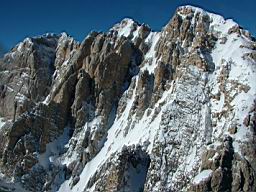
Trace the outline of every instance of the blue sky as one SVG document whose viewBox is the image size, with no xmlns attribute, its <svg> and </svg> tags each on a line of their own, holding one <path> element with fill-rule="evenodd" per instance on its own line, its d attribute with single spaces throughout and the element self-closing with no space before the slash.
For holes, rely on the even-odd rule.
<svg viewBox="0 0 256 192">
<path fill-rule="evenodd" d="M 103 31 L 107 31 L 111 26 L 125 17 L 130 17 L 141 23 L 146 23 L 150 25 L 153 30 L 160 30 L 169 20 L 173 15 L 178 6 L 188 4 L 200 7 L 209 11 L 221 14 L 226 18 L 232 18 L 236 21 L 243 27 L 247 29 L 256 37 L 256 0 L 200 0 L 150 0 L 42 0 L 1 0 L 0 9 L 0 47 L 3 46 L 7 49 L 9 49 L 28 36 L 40 35 L 49 32 L 59 33 L 64 31 L 71 35 L 76 39 L 80 41 L 92 30 Z"/>
</svg>

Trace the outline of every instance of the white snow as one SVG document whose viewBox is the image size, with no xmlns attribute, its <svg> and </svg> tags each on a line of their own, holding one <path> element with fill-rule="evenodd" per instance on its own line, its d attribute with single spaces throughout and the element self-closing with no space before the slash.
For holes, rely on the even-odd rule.
<svg viewBox="0 0 256 192">
<path fill-rule="evenodd" d="M 141 144 L 148 142 L 147 150 L 150 155 L 155 137 L 158 133 L 161 141 L 160 123 L 163 111 L 171 107 L 174 97 L 172 88 L 163 93 L 162 97 L 152 110 L 149 117 L 147 109 L 141 119 L 136 119 L 135 115 L 129 116 L 135 98 L 138 76 L 133 79 L 136 84 L 131 98 L 128 98 L 126 108 L 119 118 L 116 118 L 108 132 L 107 139 L 99 153 L 89 162 L 85 166 L 80 176 L 80 180 L 71 190 L 69 185 L 71 180 L 65 181 L 61 186 L 59 191 L 83 191 L 89 180 L 95 173 L 108 159 L 110 155 L 120 151 L 124 145 Z M 221 16 L 203 11 L 202 9 L 196 8 L 196 12 L 203 12 L 203 14 L 209 14 L 211 21 L 210 26 L 213 31 L 217 31 L 219 36 L 228 38 L 224 45 L 217 41 L 216 45 L 211 54 L 215 67 L 215 71 L 208 76 L 203 73 L 202 80 L 209 80 L 208 85 L 212 94 L 217 94 L 220 90 L 219 88 L 220 84 L 216 81 L 220 74 L 221 70 L 231 63 L 231 70 L 227 81 L 235 80 L 252 87 L 248 93 L 241 93 L 237 95 L 231 103 L 234 107 L 236 116 L 234 118 L 238 119 L 241 126 L 243 119 L 248 113 L 248 107 L 253 101 L 256 91 L 252 84 L 256 81 L 256 75 L 251 72 L 256 67 L 248 66 L 253 63 L 243 59 L 243 55 L 249 51 L 247 48 L 241 48 L 240 45 L 245 45 L 249 42 L 243 37 L 238 38 L 236 34 L 227 34 L 229 29 L 237 24 L 232 20 L 226 20 Z M 161 36 L 161 33 L 155 32 L 151 32 L 144 42 L 149 45 L 150 49 L 145 56 L 144 64 L 139 71 L 147 70 L 152 74 L 157 64 L 157 59 L 155 55 L 156 51 L 156 46 Z M 202 137 L 195 140 L 196 146 L 191 147 L 190 153 L 184 161 L 184 165 L 179 166 L 185 168 L 188 174 L 200 160 L 198 152 L 201 153 L 205 146 L 200 146 Z M 218 120 L 217 127 L 213 131 L 205 128 L 210 127 L 209 122 L 205 121 L 207 117 L 202 116 L 201 123 L 202 134 L 206 131 L 212 132 L 214 138 L 218 138 L 223 135 L 227 126 L 226 121 L 232 121 L 231 117 L 228 119 L 222 118 Z M 201 112 L 221 112 L 225 107 L 225 95 L 221 92 L 219 101 L 215 100 L 211 100 L 209 105 L 204 105 L 205 109 Z M 118 31 L 118 36 L 127 36 L 131 34 L 134 27 L 134 21 L 126 18 L 125 22 L 116 25 L 113 29 Z M 234 137 L 234 141 L 233 145 L 236 152 L 240 152 L 240 143 L 247 138 L 249 132 L 245 131 L 244 127 L 240 126 Z M 204 170 L 193 179 L 193 183 L 197 184 L 209 178 L 212 174 L 213 170 Z M 166 102 L 152 122 L 152 114 L 162 101 Z M 139 26 L 133 32 L 134 40 L 138 35 Z M 68 163 L 75 159 L 75 155 L 70 158 L 62 163 Z M 217 140 L 213 140 L 212 146 L 214 147 L 220 144 Z M 211 161 L 218 156 L 217 152 Z M 79 137 L 84 137 L 82 133 Z M 94 186 L 90 189 L 93 191 Z M 127 134 L 125 129 L 128 129 Z"/>
<path fill-rule="evenodd" d="M 139 28 L 138 26 L 134 32 L 133 31 L 133 36 L 132 41 L 134 41 L 139 35 L 139 31 L 141 27 L 140 25 Z"/>
<path fill-rule="evenodd" d="M 46 105 L 48 105 L 50 101 L 50 94 L 48 95 L 47 96 L 43 102 L 42 103 Z"/>
<path fill-rule="evenodd" d="M 194 178 L 192 183 L 196 185 L 203 181 L 207 180 L 211 175 L 212 175 L 213 171 L 209 169 L 205 170 L 204 170 L 197 175 L 194 177 L 196 178 Z"/>
<path fill-rule="evenodd" d="M 252 50 L 245 48 L 252 42 L 243 36 L 238 36 L 234 33 L 228 35 L 228 30 L 235 25 L 238 25 L 234 21 L 230 20 L 225 20 L 221 17 L 215 16 L 210 14 L 214 21 L 211 25 L 214 30 L 220 31 L 220 37 L 226 37 L 227 41 L 222 45 L 218 40 L 211 54 L 213 61 L 215 65 L 215 72 L 209 76 L 209 84 L 212 89 L 211 91 L 214 95 L 220 91 L 219 86 L 221 85 L 217 81 L 217 79 L 220 75 L 221 70 L 227 69 L 230 71 L 227 78 L 225 85 L 226 93 L 233 97 L 233 99 L 230 104 L 233 108 L 233 112 L 231 113 L 230 117 L 225 118 L 223 117 L 217 121 L 217 127 L 215 130 L 215 136 L 216 138 L 224 133 L 229 121 L 230 122 L 235 121 L 238 127 L 237 133 L 233 137 L 234 141 L 233 144 L 235 152 L 241 153 L 239 145 L 250 137 L 250 130 L 246 128 L 243 124 L 244 120 L 249 113 L 250 107 L 254 104 L 254 100 L 256 95 L 256 89 L 255 85 L 256 79 L 256 67 L 255 62 L 249 59 L 244 57 L 246 53 L 252 52 Z M 225 98 L 224 93 L 221 93 L 220 97 L 220 101 L 211 100 L 211 110 L 214 112 L 220 112 L 226 109 L 224 106 Z M 240 91 L 237 87 L 235 90 L 233 81 L 242 85 L 250 87 L 249 88 L 248 92 Z"/>
<path fill-rule="evenodd" d="M 190 9 L 194 10 L 194 17 L 198 12 L 204 15 L 209 15 L 211 19 L 210 28 L 214 28 L 215 31 L 218 31 L 223 33 L 226 34 L 230 28 L 238 24 L 231 19 L 228 19 L 226 20 L 221 16 L 217 14 L 208 12 L 200 8 L 189 5 L 184 5 L 186 6 L 182 6 L 179 8 L 192 8 Z M 194 18 L 193 16 L 192 20 L 192 24 L 194 24 Z M 183 17 L 185 16 L 180 13 L 177 13 Z"/>
<path fill-rule="evenodd" d="M 19 43 L 18 47 L 17 48 L 18 51 L 21 52 L 23 47 L 23 43 Z"/>
<path fill-rule="evenodd" d="M 52 163 L 56 164 L 60 164 L 60 162 L 58 160 L 59 157 L 66 144 L 67 144 L 70 138 L 69 137 L 69 133 L 70 129 L 69 128 L 65 128 L 62 135 L 57 138 L 57 139 L 51 142 L 46 145 L 46 149 L 45 153 L 39 155 L 39 164 L 43 166 L 46 170 L 49 169 L 50 164 Z"/>
<path fill-rule="evenodd" d="M 3 117 L 2 119 L 0 116 L 0 129 L 4 126 L 5 122 Z"/>
<path fill-rule="evenodd" d="M 213 112 L 221 112 L 223 108 L 225 103 L 224 104 L 225 100 L 225 95 L 222 93 L 221 93 L 219 102 L 218 100 L 211 100 L 212 113 Z"/>
<path fill-rule="evenodd" d="M 27 99 L 28 98 L 24 95 L 20 93 L 17 93 L 16 97 L 15 95 L 15 100 L 16 100 L 20 103 L 22 103 L 26 101 Z"/>
<path fill-rule="evenodd" d="M 210 161 L 215 161 L 220 155 L 217 151 L 212 158 L 209 158 Z"/>
<path fill-rule="evenodd" d="M 119 37 L 122 36 L 128 37 L 131 33 L 132 30 L 135 23 L 132 19 L 126 18 L 122 20 L 120 24 L 117 24 L 112 28 L 118 32 L 118 35 Z"/>
<path fill-rule="evenodd" d="M 156 46 L 160 38 L 161 34 L 162 33 L 156 32 L 151 32 L 146 39 L 145 42 L 146 43 L 150 45 L 150 48 L 148 52 L 146 53 L 145 58 L 145 63 L 143 67 L 141 68 L 142 72 L 144 70 L 148 70 L 150 74 L 151 73 L 154 73 L 154 69 L 156 68 L 157 64 L 157 58 L 155 56 L 156 50 Z"/>
<path fill-rule="evenodd" d="M 24 52 L 24 48 L 25 46 L 27 50 L 30 50 L 30 46 L 27 46 L 32 44 L 32 42 L 30 38 L 26 38 L 25 40 L 17 45 L 17 51 L 21 53 L 23 50 Z M 26 44 L 28 45 L 25 45 Z"/>
<path fill-rule="evenodd" d="M 132 96 L 128 101 L 125 110 L 120 117 L 121 118 L 115 119 L 114 123 L 108 132 L 107 140 L 101 150 L 91 161 L 86 164 L 84 169 L 80 176 L 80 181 L 70 190 L 69 185 L 70 181 L 65 181 L 60 187 L 59 191 L 79 191 L 83 190 L 89 180 L 93 175 L 104 163 L 110 156 L 112 154 L 116 152 L 120 152 L 124 145 L 129 146 L 140 143 L 148 143 L 147 150 L 150 154 L 153 146 L 153 141 L 159 129 L 161 118 L 162 110 L 164 110 L 167 104 L 162 107 L 160 111 L 152 122 L 152 118 L 147 116 L 147 110 L 141 119 L 137 120 L 134 115 L 131 117 L 129 117 L 129 113 L 132 107 L 135 98 L 136 86 L 133 92 Z M 167 98 L 169 97 L 172 91 L 172 88 L 165 93 L 164 93 L 161 99 L 157 103 L 152 111 L 159 106 L 160 103 L 164 100 L 168 100 Z M 133 123 L 135 122 L 134 127 L 130 127 L 130 128 L 126 136 L 125 134 L 125 128 L 128 124 L 130 118 Z M 138 77 L 134 80 L 137 86 Z M 69 160 L 65 162 L 70 162 Z"/>
<path fill-rule="evenodd" d="M 192 171 L 193 168 L 196 163 L 197 156 L 196 151 L 197 151 L 196 144 L 191 150 L 189 155 L 187 156 L 186 161 L 186 171 L 188 172 Z"/>
</svg>

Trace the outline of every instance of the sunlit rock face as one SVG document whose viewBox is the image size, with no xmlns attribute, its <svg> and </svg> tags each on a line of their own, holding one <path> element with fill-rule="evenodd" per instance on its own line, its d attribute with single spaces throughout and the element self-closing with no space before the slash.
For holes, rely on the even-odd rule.
<svg viewBox="0 0 256 192">
<path fill-rule="evenodd" d="M 159 32 L 152 31 L 148 25 L 138 23 L 130 19 L 124 19 L 105 33 L 91 32 L 81 44 L 65 33 L 59 35 L 50 34 L 26 39 L 15 47 L 0 60 L 0 190 L 33 191 L 95 191 L 124 192 L 191 191 L 201 192 L 208 191 L 256 191 L 256 146 L 255 142 L 256 126 L 256 41 L 249 33 L 233 21 L 191 6 L 183 6 L 178 8 L 168 24 Z"/>
</svg>

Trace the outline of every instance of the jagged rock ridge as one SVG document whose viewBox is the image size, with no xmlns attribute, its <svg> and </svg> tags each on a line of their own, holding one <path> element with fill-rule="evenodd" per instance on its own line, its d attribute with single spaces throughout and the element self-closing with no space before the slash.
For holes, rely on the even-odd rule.
<svg viewBox="0 0 256 192">
<path fill-rule="evenodd" d="M 160 32 L 154 32 L 145 24 L 139 24 L 131 19 L 125 19 L 105 33 L 91 32 L 81 44 L 65 33 L 58 35 L 52 34 L 26 39 L 10 51 L 0 62 L 0 171 L 0 190 L 37 191 L 177 191 L 256 191 L 255 137 L 256 131 L 256 84 L 256 41 L 249 33 L 233 21 L 191 6 L 183 6 L 178 8 L 171 20 Z"/>
</svg>

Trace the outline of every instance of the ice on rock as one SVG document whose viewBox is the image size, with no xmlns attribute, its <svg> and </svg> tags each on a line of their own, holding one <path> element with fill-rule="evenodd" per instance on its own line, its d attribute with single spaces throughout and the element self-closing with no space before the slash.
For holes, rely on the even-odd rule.
<svg viewBox="0 0 256 192">
<path fill-rule="evenodd" d="M 142 68 L 141 70 L 147 70 L 150 72 L 148 73 L 153 73 L 155 68 L 156 68 L 157 64 L 157 58 L 155 57 L 156 51 L 156 46 L 160 38 L 161 34 L 162 33 L 156 32 L 151 32 L 148 36 L 146 40 L 145 41 L 149 46 L 150 44 L 150 48 L 149 50 L 145 56 L 145 64 Z"/>
<path fill-rule="evenodd" d="M 208 170 L 204 170 L 194 177 L 196 178 L 193 179 L 193 183 L 195 184 L 199 184 L 201 182 L 206 180 L 212 175 L 213 171 L 209 169 Z"/>
<path fill-rule="evenodd" d="M 129 18 L 126 18 L 122 20 L 121 23 L 116 24 L 116 25 L 112 28 L 118 32 L 118 35 L 119 37 L 122 36 L 128 37 L 131 33 L 134 28 L 137 25 L 135 21 Z"/>
<path fill-rule="evenodd" d="M 0 129 L 4 126 L 5 122 L 3 118 L 0 117 Z"/>
</svg>

